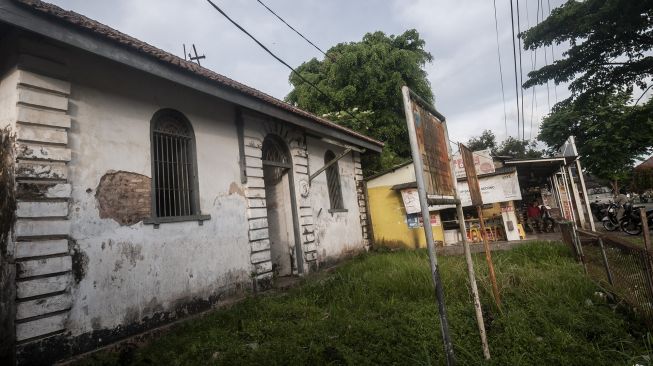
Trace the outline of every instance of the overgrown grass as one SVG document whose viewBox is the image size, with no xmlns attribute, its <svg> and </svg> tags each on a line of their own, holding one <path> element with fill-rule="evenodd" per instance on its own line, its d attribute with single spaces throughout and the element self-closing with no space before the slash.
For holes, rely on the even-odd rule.
<svg viewBox="0 0 653 366">
<path fill-rule="evenodd" d="M 401 251 L 367 254 L 350 261 L 332 273 L 310 276 L 301 286 L 286 293 L 249 299 L 229 309 L 221 310 L 177 326 L 167 335 L 140 349 L 121 354 L 97 354 L 79 364 L 192 365 L 218 364 L 233 365 L 430 365 L 444 364 L 438 317 L 428 267 L 426 251 Z M 652 353 L 651 342 L 644 328 L 622 315 L 594 294 L 599 290 L 583 273 L 564 246 L 533 242 L 508 252 L 493 253 L 503 301 L 503 314 L 499 314 L 493 305 L 484 257 L 474 256 L 485 313 L 492 357 L 490 362 L 483 361 L 468 284 L 464 257 L 439 258 L 454 345 L 459 365 L 622 365 L 647 364 Z"/>
</svg>

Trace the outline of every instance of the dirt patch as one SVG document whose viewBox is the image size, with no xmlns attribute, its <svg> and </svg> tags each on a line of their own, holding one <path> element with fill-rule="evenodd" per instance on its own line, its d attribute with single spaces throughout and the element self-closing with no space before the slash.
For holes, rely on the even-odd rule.
<svg viewBox="0 0 653 366">
<path fill-rule="evenodd" d="M 101 179 L 96 191 L 96 198 L 98 202 L 100 218 L 109 218 L 114 220 L 122 226 L 135 224 L 146 218 L 151 217 L 151 178 L 140 174 L 122 171 L 116 172 L 107 172 Z"/>
</svg>

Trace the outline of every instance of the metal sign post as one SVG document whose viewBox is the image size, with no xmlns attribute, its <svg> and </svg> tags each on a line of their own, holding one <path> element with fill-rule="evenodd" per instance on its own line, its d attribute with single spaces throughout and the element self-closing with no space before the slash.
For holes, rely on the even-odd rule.
<svg viewBox="0 0 653 366">
<path fill-rule="evenodd" d="M 435 250 L 432 228 L 430 224 L 430 216 L 427 198 L 427 193 L 425 189 L 424 170 L 416 131 L 415 120 L 413 113 L 412 104 L 409 87 L 403 86 L 402 90 L 405 112 L 412 155 L 416 178 L 418 194 L 421 208 L 421 213 L 424 220 L 424 229 L 428 250 L 432 279 L 434 284 L 436 297 L 439 311 L 441 332 L 443 339 L 447 365 L 455 365 L 456 361 L 450 334 L 443 290 Z"/>
<path fill-rule="evenodd" d="M 461 143 L 459 143 L 459 148 L 462 158 L 468 186 L 473 206 L 476 206 L 478 216 L 480 224 L 481 234 L 484 246 L 494 298 L 498 308 L 501 310 L 501 301 L 493 263 L 486 229 L 482 211 L 483 202 L 478 178 L 476 172 L 473 155 L 471 150 Z"/>
</svg>

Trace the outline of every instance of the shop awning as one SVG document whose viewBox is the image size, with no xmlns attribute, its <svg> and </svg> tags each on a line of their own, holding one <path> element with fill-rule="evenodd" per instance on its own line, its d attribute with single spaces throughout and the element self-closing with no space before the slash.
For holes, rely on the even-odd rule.
<svg viewBox="0 0 653 366">
<path fill-rule="evenodd" d="M 542 183 L 546 183 L 549 177 L 556 173 L 565 163 L 566 159 L 563 157 L 556 157 L 552 158 L 523 159 L 506 161 L 505 165 L 516 167 L 519 181 L 521 186 L 527 186 L 538 185 Z"/>
</svg>

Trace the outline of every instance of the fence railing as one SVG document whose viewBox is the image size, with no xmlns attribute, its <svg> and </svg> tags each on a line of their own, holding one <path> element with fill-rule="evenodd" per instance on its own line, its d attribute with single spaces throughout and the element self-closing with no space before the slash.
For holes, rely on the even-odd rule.
<svg viewBox="0 0 653 366">
<path fill-rule="evenodd" d="M 646 322 L 649 327 L 653 327 L 653 256 L 644 246 L 635 244 L 613 234 L 596 233 L 575 229 L 572 223 L 559 223 L 564 242 L 569 245 L 578 260 L 584 267 L 586 273 L 601 286 L 605 288 L 629 307 Z"/>
</svg>

